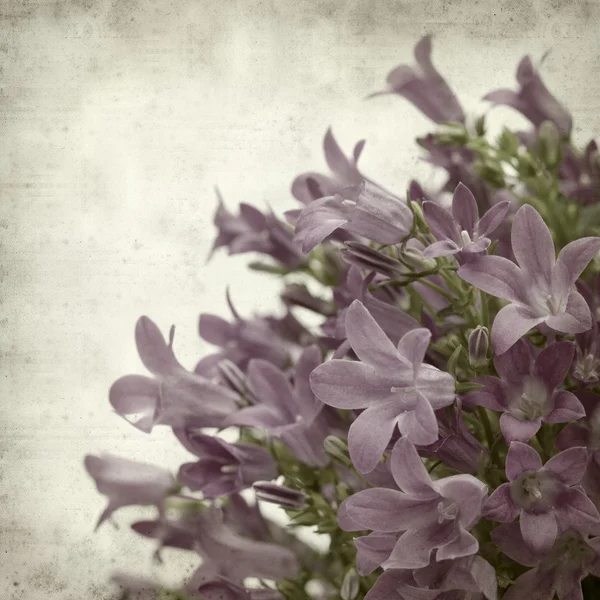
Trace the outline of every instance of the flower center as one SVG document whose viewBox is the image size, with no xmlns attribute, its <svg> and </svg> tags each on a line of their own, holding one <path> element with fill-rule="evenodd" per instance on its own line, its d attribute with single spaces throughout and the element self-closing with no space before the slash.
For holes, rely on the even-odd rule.
<svg viewBox="0 0 600 600">
<path fill-rule="evenodd" d="M 464 246 L 470 245 L 472 242 L 472 240 L 469 234 L 466 230 L 462 230 L 460 234 Z"/>
<path fill-rule="evenodd" d="M 575 364 L 574 373 L 579 379 L 585 382 L 594 382 L 599 380 L 599 373 L 600 361 L 595 354 L 590 353 L 578 359 Z"/>
<path fill-rule="evenodd" d="M 233 474 L 237 473 L 238 469 L 238 465 L 232 464 L 228 464 L 221 466 L 220 471 L 221 473 L 226 474 Z"/>
<path fill-rule="evenodd" d="M 585 186 L 589 186 L 592 182 L 591 177 L 586 173 L 582 173 L 580 176 L 579 181 L 581 185 Z"/>
<path fill-rule="evenodd" d="M 357 202 L 353 200 L 347 199 L 342 200 L 342 202 L 343 205 L 351 207 L 355 207 L 357 204 Z"/>
<path fill-rule="evenodd" d="M 438 515 L 438 523 L 442 524 L 446 521 L 450 521 L 454 520 L 458 517 L 459 511 L 459 507 L 457 503 L 453 501 L 446 500 L 440 501 L 437 507 Z"/>
<path fill-rule="evenodd" d="M 531 512 L 540 513 L 546 512 L 552 508 L 558 496 L 559 487 L 551 475 L 543 472 L 530 471 L 526 471 L 513 481 L 510 488 L 510 496 L 514 503 L 519 507 Z"/>
<path fill-rule="evenodd" d="M 523 388 L 521 394 L 510 411 L 517 419 L 531 421 L 549 414 L 551 407 L 548 406 L 548 392 L 543 382 L 536 378 L 532 377 L 525 377 L 523 384 Z"/>
</svg>

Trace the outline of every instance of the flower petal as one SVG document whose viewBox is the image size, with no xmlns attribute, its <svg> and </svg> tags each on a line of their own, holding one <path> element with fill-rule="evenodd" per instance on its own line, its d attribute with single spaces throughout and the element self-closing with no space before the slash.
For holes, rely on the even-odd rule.
<svg viewBox="0 0 600 600">
<path fill-rule="evenodd" d="M 126 375 L 113 383 L 109 391 L 109 400 L 116 412 L 127 420 L 137 428 L 147 433 L 151 432 L 155 423 L 156 409 L 158 405 L 160 394 L 160 385 L 158 381 L 145 376 L 133 375 Z"/>
<path fill-rule="evenodd" d="M 567 301 L 565 312 L 559 315 L 551 316 L 546 319 L 546 324 L 553 329 L 562 333 L 582 333 L 591 329 L 592 325 L 591 313 L 589 306 L 581 294 L 575 290 L 570 292 Z"/>
<path fill-rule="evenodd" d="M 312 250 L 328 236 L 340 227 L 348 223 L 349 216 L 347 208 L 334 196 L 328 196 L 312 202 L 305 207 L 300 214 L 295 224 L 294 243 L 300 245 L 302 252 L 306 254 Z"/>
<path fill-rule="evenodd" d="M 515 263 L 501 256 L 486 256 L 480 257 L 461 266 L 457 272 L 459 277 L 485 292 L 493 296 L 513 301 L 524 301 L 524 284 L 523 273 Z"/>
<path fill-rule="evenodd" d="M 437 241 L 450 240 L 461 246 L 461 239 L 459 230 L 451 214 L 435 202 L 429 201 L 422 202 L 422 208 L 425 219 L 430 229 Z"/>
<path fill-rule="evenodd" d="M 508 304 L 497 313 L 492 326 L 492 344 L 496 354 L 503 354 L 524 335 L 531 329 L 545 320 L 545 317 L 541 317 L 537 316 L 526 307 L 514 304 Z"/>
<path fill-rule="evenodd" d="M 569 486 L 578 484 L 582 479 L 587 467 L 588 451 L 583 447 L 575 447 L 563 451 L 553 457 L 544 465 L 543 470 L 552 472 L 560 479 L 562 483 Z"/>
<path fill-rule="evenodd" d="M 423 254 L 424 258 L 434 258 L 452 255 L 458 253 L 461 249 L 454 241 L 445 239 L 443 240 L 437 241 L 431 244 L 424 249 Z"/>
<path fill-rule="evenodd" d="M 476 538 L 468 532 L 461 528 L 459 534 L 456 538 L 444 545 L 438 548 L 436 555 L 436 561 L 459 559 L 458 558 L 474 555 L 479 550 L 479 544 Z"/>
<path fill-rule="evenodd" d="M 515 215 L 512 227 L 511 236 L 512 249 L 518 264 L 526 275 L 534 281 L 543 281 L 548 289 L 551 285 L 552 271 L 556 258 L 554 245 L 551 234 L 545 222 L 535 208 L 526 204 L 521 207 Z"/>
<path fill-rule="evenodd" d="M 439 497 L 435 497 L 424 500 L 418 497 L 411 496 L 395 490 L 383 488 L 371 488 L 358 492 L 349 498 L 346 504 L 346 509 L 350 518 L 360 524 L 363 528 L 381 532 L 397 532 L 420 527 L 432 522 L 437 522 Z"/>
<path fill-rule="evenodd" d="M 425 357 L 431 337 L 431 332 L 425 328 L 418 328 L 407 332 L 399 342 L 397 347 L 399 355 L 407 360 L 412 366 L 415 377 Z"/>
<path fill-rule="evenodd" d="M 492 206 L 481 218 L 475 228 L 480 238 L 483 237 L 487 237 L 500 226 L 506 215 L 511 205 L 510 200 L 503 200 Z"/>
<path fill-rule="evenodd" d="M 397 423 L 398 407 L 396 403 L 392 402 L 387 404 L 371 406 L 358 416 L 349 428 L 348 439 L 350 457 L 357 470 L 361 473 L 368 473 L 375 468 L 387 446 Z"/>
<path fill-rule="evenodd" d="M 400 433 L 416 445 L 428 445 L 437 441 L 439 434 L 438 422 L 433 409 L 426 397 L 417 390 L 417 401 L 414 410 L 404 413 L 398 421 Z"/>
<path fill-rule="evenodd" d="M 460 510 L 459 515 L 459 521 L 462 526 L 468 527 L 478 520 L 480 515 L 487 492 L 487 485 L 470 474 L 459 474 L 445 477 L 434 482 L 433 487 L 442 497 L 451 500 L 457 504 Z"/>
<path fill-rule="evenodd" d="M 376 403 L 388 401 L 397 395 L 392 393 L 391 389 L 397 381 L 390 376 L 379 372 L 369 365 L 356 361 L 333 359 L 317 367 L 310 375 L 310 382 L 312 390 L 319 399 L 326 404 L 338 408 L 365 408 Z"/>
<path fill-rule="evenodd" d="M 354 543 L 357 549 L 356 562 L 357 573 L 362 576 L 367 576 L 382 564 L 389 556 L 396 542 L 396 535 L 374 532 L 366 536 L 355 538 Z"/>
<path fill-rule="evenodd" d="M 523 442 L 528 442 L 537 432 L 541 426 L 542 419 L 540 418 L 531 421 L 518 419 L 506 411 L 500 418 L 500 427 L 505 440 L 509 443 L 514 441 Z"/>
<path fill-rule="evenodd" d="M 466 231 L 472 235 L 479 217 L 477 203 L 473 194 L 463 183 L 459 183 L 454 192 L 452 204 L 452 212 L 454 219 L 458 224 L 461 229 Z"/>
<path fill-rule="evenodd" d="M 418 494 L 423 496 L 434 493 L 432 489 L 432 481 L 413 443 L 406 438 L 400 438 L 396 443 L 392 451 L 390 459 L 390 469 L 394 479 L 399 488 L 403 491 L 410 494 Z"/>
<path fill-rule="evenodd" d="M 504 483 L 499 486 L 489 497 L 486 501 L 482 514 L 484 518 L 499 522 L 510 522 L 517 518 L 519 514 L 519 510 L 512 501 L 510 495 L 510 483 Z"/>
<path fill-rule="evenodd" d="M 552 390 L 560 386 L 570 369 L 575 353 L 575 345 L 571 342 L 565 340 L 551 344 L 542 350 L 535 361 L 535 372 L 540 375 L 546 385 Z"/>
<path fill-rule="evenodd" d="M 463 399 L 466 404 L 472 404 L 485 407 L 491 410 L 503 412 L 507 409 L 508 404 L 505 387 L 503 383 L 499 378 L 491 376 L 482 376 L 474 379 L 474 382 L 484 385 L 486 387 L 467 393 Z"/>
<path fill-rule="evenodd" d="M 494 357 L 494 365 L 500 377 L 505 381 L 514 384 L 519 385 L 525 376 L 529 375 L 532 367 L 533 360 L 529 343 L 524 339 L 519 339 L 505 352 Z"/>
<path fill-rule="evenodd" d="M 516 441 L 511 443 L 506 458 L 506 475 L 509 481 L 513 481 L 522 473 L 526 471 L 538 471 L 542 466 L 542 462 L 540 457 L 536 450 L 530 446 L 520 442 Z"/>
<path fill-rule="evenodd" d="M 397 369 L 402 361 L 392 343 L 362 302 L 355 299 L 347 310 L 345 322 L 347 337 L 355 353 L 364 364 L 383 369 Z"/>
<path fill-rule="evenodd" d="M 151 372 L 156 375 L 168 375 L 178 368 L 182 368 L 175 358 L 171 349 L 167 344 L 164 337 L 154 322 L 146 316 L 143 316 L 138 319 L 135 329 L 135 337 L 137 349 L 144 366 Z"/>
<path fill-rule="evenodd" d="M 491 539 L 508 557 L 522 565 L 530 567 L 537 565 L 539 561 L 539 557 L 531 551 L 523 541 L 519 523 L 517 521 L 503 524 L 495 528 L 491 533 Z"/>
<path fill-rule="evenodd" d="M 586 416 L 584 407 L 574 394 L 563 389 L 554 396 L 554 410 L 542 420 L 547 423 L 560 423 L 572 421 L 576 421 Z"/>
<path fill-rule="evenodd" d="M 600 515 L 593 502 L 587 496 L 584 492 L 576 488 L 568 488 L 563 491 L 559 498 L 559 504 L 556 510 L 559 521 L 578 529 L 583 529 L 600 522 Z"/>
<path fill-rule="evenodd" d="M 600 237 L 585 237 L 574 241 L 566 245 L 560 252 L 555 265 L 568 280 L 571 285 L 575 283 L 588 264 L 600 250 Z"/>
<path fill-rule="evenodd" d="M 544 553 L 550 550 L 555 542 L 558 530 L 557 522 L 554 512 L 552 511 L 546 513 L 536 514 L 524 511 L 521 511 L 520 520 L 520 527 L 525 543 L 536 553 Z"/>
</svg>

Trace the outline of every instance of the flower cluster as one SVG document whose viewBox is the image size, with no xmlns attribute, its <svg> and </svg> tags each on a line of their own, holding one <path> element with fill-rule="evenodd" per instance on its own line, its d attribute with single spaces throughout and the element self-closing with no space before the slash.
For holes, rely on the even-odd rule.
<svg viewBox="0 0 600 600">
<path fill-rule="evenodd" d="M 126 375 L 112 385 L 109 396 L 113 409 L 144 433 L 165 425 L 190 455 L 177 473 L 109 455 L 85 457 L 85 468 L 109 503 L 97 522 L 99 526 L 123 506 L 155 506 L 156 518 L 132 524 L 135 533 L 155 541 L 157 559 L 163 547 L 175 547 L 197 556 L 198 568 L 177 590 L 121 574 L 116 580 L 142 597 L 247 600 L 554 600 L 600 598 L 600 346 L 597 321 L 600 314 L 600 156 L 593 140 L 582 152 L 571 142 L 572 117 L 546 87 L 528 56 L 518 64 L 517 89 L 492 91 L 484 99 L 516 109 L 531 122 L 531 129 L 489 139 L 484 118 L 467 118 L 457 97 L 431 62 L 432 42 L 428 35 L 415 46 L 416 65 L 396 67 L 371 103 L 402 96 L 438 125 L 437 131 L 418 140 L 428 162 L 448 175 L 442 188 L 425 190 L 418 181 L 407 182 L 407 197 L 389 192 L 357 168 L 364 140 L 347 157 L 328 129 L 323 146 L 330 173 L 308 172 L 296 177 L 290 190 L 302 206 L 281 217 L 242 203 L 236 216 L 220 200 L 214 223 L 219 233 L 212 249 L 259 255 L 250 268 L 283 279 L 283 315 L 240 316 L 227 295 L 232 321 L 210 313 L 199 316 L 199 335 L 217 348 L 189 371 L 175 358 L 173 328 L 167 338 L 149 317 L 140 317 L 134 333 L 140 359 L 152 376 Z M 325 555 L 294 534 L 305 525 L 329 541 Z M 281 507 L 290 519 L 284 528 L 260 512 L 265 503 Z"/>
</svg>

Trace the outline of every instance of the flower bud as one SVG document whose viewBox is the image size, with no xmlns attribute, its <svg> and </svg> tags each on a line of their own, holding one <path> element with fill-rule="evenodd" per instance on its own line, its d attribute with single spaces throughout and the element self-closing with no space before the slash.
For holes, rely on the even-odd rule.
<svg viewBox="0 0 600 600">
<path fill-rule="evenodd" d="M 306 495 L 299 491 L 276 483 L 271 481 L 261 481 L 253 483 L 253 488 L 256 494 L 257 499 L 267 502 L 277 504 L 285 508 L 292 508 L 297 509 L 303 507 Z"/>
<path fill-rule="evenodd" d="M 487 364 L 488 361 L 487 354 L 489 346 L 489 334 L 487 328 L 482 326 L 477 326 L 470 334 L 468 340 L 469 364 L 476 369 Z"/>
<path fill-rule="evenodd" d="M 342 600 L 353 600 L 357 597 L 359 589 L 359 580 L 358 575 L 355 569 L 349 569 L 344 576 L 341 587 L 340 592 L 340 596 Z"/>
<path fill-rule="evenodd" d="M 424 233 L 429 233 L 429 227 L 424 217 L 421 204 L 411 199 L 410 203 L 410 207 L 413 213 L 414 221 L 418 230 Z"/>
<path fill-rule="evenodd" d="M 336 436 L 327 436 L 324 442 L 324 448 L 326 453 L 332 458 L 341 464 L 351 468 L 352 464 L 349 456 L 348 445 L 346 441 Z"/>
<path fill-rule="evenodd" d="M 340 254 L 345 261 L 350 264 L 364 270 L 374 271 L 392 279 L 402 278 L 400 277 L 406 273 L 407 269 L 401 262 L 387 255 L 364 244 L 357 242 L 346 242 L 345 246 L 341 249 Z"/>
<path fill-rule="evenodd" d="M 560 138 L 560 134 L 555 124 L 551 121 L 544 121 L 541 125 L 539 130 L 537 142 L 537 149 L 540 157 L 545 164 L 550 167 L 555 167 L 561 162 Z"/>
<path fill-rule="evenodd" d="M 412 247 L 408 247 L 402 252 L 401 259 L 405 264 L 417 272 L 429 271 L 435 269 L 437 265 L 436 259 L 430 258 L 425 258 L 419 249 Z"/>
</svg>

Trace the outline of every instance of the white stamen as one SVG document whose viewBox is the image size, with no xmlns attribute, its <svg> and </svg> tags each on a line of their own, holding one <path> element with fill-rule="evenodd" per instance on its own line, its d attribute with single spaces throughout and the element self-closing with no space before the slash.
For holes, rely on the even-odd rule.
<svg viewBox="0 0 600 600">
<path fill-rule="evenodd" d="M 342 199 L 342 204 L 346 205 L 347 206 L 352 207 L 356 206 L 357 202 L 349 199 L 344 199 L 343 201 Z"/>
<path fill-rule="evenodd" d="M 466 230 L 462 230 L 461 233 L 461 238 L 465 246 L 471 244 L 472 242 L 471 238 L 469 234 Z"/>
</svg>

